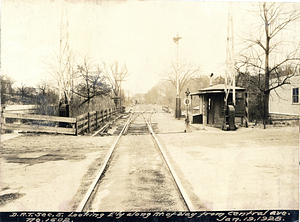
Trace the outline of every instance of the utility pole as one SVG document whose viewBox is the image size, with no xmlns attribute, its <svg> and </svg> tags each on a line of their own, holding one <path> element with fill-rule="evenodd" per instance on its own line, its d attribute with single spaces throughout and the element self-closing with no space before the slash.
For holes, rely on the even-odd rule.
<svg viewBox="0 0 300 222">
<path fill-rule="evenodd" d="M 177 64 L 175 76 L 176 80 L 176 92 L 177 90 L 176 99 L 176 103 L 175 114 L 175 118 L 176 118 L 180 119 L 181 115 L 181 101 L 179 95 L 179 71 L 178 67 L 179 63 L 178 65 L 179 60 L 178 62 L 179 52 L 179 40 L 183 38 L 181 37 L 179 37 L 177 32 L 177 36 L 172 38 L 174 39 L 173 40 L 177 46 Z"/>
<path fill-rule="evenodd" d="M 120 74 L 118 71 L 118 62 L 116 62 L 115 65 L 115 74 L 114 72 L 115 80 L 115 84 L 117 91 L 117 100 L 115 101 L 116 107 L 117 109 L 118 107 L 117 103 L 118 104 L 120 105 L 120 112 L 122 109 L 122 94 L 121 85 L 122 81 L 124 81 L 121 75 L 122 75 L 122 71 Z M 119 99 L 120 99 L 118 103 L 118 96 L 119 94 Z"/>
<path fill-rule="evenodd" d="M 230 92 L 231 88 L 232 90 L 232 101 L 235 107 L 236 100 L 235 97 L 235 64 L 234 45 L 234 33 L 233 28 L 232 9 L 232 5 L 230 1 L 229 5 L 228 14 L 227 34 L 227 40 L 226 59 L 226 63 L 225 78 L 225 82 L 226 100 L 225 98 L 226 104 L 224 105 L 228 105 L 227 102 L 228 96 Z"/>
<path fill-rule="evenodd" d="M 62 6 L 60 26 L 60 30 L 59 53 L 58 57 L 59 61 L 59 69 L 57 75 L 57 79 L 59 91 L 59 116 L 68 117 L 70 116 L 70 111 L 71 93 L 71 89 L 73 78 L 73 73 L 71 61 L 71 54 L 69 46 L 69 25 L 67 11 L 65 7 L 65 3 L 63 1 Z M 59 122 L 59 126 L 65 127 L 67 123 Z"/>
<path fill-rule="evenodd" d="M 232 130 L 236 129 L 235 124 L 235 107 L 236 103 L 235 92 L 235 65 L 234 44 L 234 33 L 233 28 L 232 9 L 232 5 L 230 1 L 229 5 L 228 12 L 227 37 L 226 59 L 225 80 L 225 96 L 224 113 L 224 117 L 222 129 L 224 130 L 228 130 L 228 125 L 230 130 Z M 228 104 L 228 98 L 230 93 L 232 93 L 232 104 Z"/>
</svg>

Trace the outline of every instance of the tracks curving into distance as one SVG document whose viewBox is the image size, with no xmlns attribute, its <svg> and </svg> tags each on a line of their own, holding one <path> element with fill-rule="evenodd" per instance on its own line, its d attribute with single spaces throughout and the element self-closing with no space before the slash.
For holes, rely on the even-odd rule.
<svg viewBox="0 0 300 222">
<path fill-rule="evenodd" d="M 123 127 L 115 142 L 110 148 L 106 157 L 96 177 L 90 186 L 84 197 L 76 209 L 76 212 L 80 212 L 85 211 L 85 208 L 97 185 L 106 170 L 107 169 L 113 153 L 121 137 L 126 134 L 129 129 L 130 124 L 138 117 L 142 115 L 145 122 L 149 131 L 153 138 L 162 158 L 165 163 L 170 174 L 173 180 L 176 185 L 177 189 L 181 196 L 180 198 L 183 202 L 187 211 L 196 211 L 191 201 L 186 192 L 170 162 L 170 161 L 165 152 L 154 133 L 151 122 L 151 117 L 156 112 L 152 111 L 146 110 L 145 111 L 135 112 L 131 112 L 131 113 L 127 121 Z M 147 118 L 145 117 L 146 113 L 151 115 Z"/>
</svg>

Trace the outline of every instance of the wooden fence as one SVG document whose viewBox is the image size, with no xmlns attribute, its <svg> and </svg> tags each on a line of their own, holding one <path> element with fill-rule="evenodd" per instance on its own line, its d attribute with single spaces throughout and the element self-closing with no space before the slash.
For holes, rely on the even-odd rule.
<svg viewBox="0 0 300 222">
<path fill-rule="evenodd" d="M 26 132 L 38 132 L 57 133 L 66 134 L 77 135 L 83 132 L 90 132 L 95 129 L 99 127 L 101 123 L 109 119 L 113 115 L 118 113 L 117 109 L 113 108 L 114 109 L 110 109 L 102 110 L 98 111 L 88 112 L 79 116 L 75 118 L 65 117 L 52 116 L 40 115 L 34 115 L 15 113 L 9 113 L 3 112 L 1 118 L 1 130 L 16 130 Z M 66 123 L 66 127 L 59 127 L 57 123 Z"/>
<path fill-rule="evenodd" d="M 29 114 L 36 114 L 37 106 L 35 105 L 10 105 L 4 106 L 6 105 L 1 105 L 1 110 L 5 110 L 5 113 L 12 113 Z"/>
<path fill-rule="evenodd" d="M 117 114 L 118 112 L 119 111 L 115 108 L 111 109 L 107 109 L 98 111 L 89 112 L 81 115 L 76 118 L 76 135 L 77 135 L 85 131 L 90 132 L 99 127 L 101 123 L 102 123 L 106 120 L 107 120 L 113 115 Z"/>
</svg>

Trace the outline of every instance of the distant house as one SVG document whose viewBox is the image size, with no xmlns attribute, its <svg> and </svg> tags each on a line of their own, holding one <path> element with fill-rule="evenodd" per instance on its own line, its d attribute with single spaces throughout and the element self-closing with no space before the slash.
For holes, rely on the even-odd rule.
<svg viewBox="0 0 300 222">
<path fill-rule="evenodd" d="M 300 100 L 299 96 L 300 80 L 300 76 L 295 76 L 290 79 L 291 84 L 287 84 L 270 92 L 269 108 L 271 117 L 276 119 L 277 118 L 295 118 L 300 117 Z"/>
</svg>

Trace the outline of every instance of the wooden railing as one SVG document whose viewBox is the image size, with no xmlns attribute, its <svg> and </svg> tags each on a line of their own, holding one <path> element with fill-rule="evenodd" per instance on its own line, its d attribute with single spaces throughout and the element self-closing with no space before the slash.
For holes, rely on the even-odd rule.
<svg viewBox="0 0 300 222">
<path fill-rule="evenodd" d="M 37 108 L 37 106 L 35 105 L 10 105 L 4 106 L 6 105 L 1 105 L 1 109 L 6 111 L 4 112 L 7 113 L 12 113 L 29 114 L 36 114 Z"/>
<path fill-rule="evenodd" d="M 13 113 L 2 113 L 3 120 L 1 125 L 1 129 L 6 130 L 15 130 L 29 132 L 45 132 L 52 133 L 73 134 L 73 136 L 76 132 L 75 126 L 76 122 L 76 118 L 61 117 L 53 116 L 37 115 L 33 115 Z M 69 127 L 57 127 L 54 122 L 61 122 L 68 123 Z M 13 120 L 15 119 L 19 120 L 17 121 Z M 27 120 L 32 120 L 30 121 L 25 121 Z"/>
<path fill-rule="evenodd" d="M 34 115 L 14 113 L 7 113 L 3 112 L 1 118 L 1 130 L 16 130 L 26 132 L 38 132 L 57 133 L 66 134 L 77 135 L 83 132 L 90 132 L 95 129 L 99 127 L 101 123 L 109 119 L 113 115 L 118 113 L 117 109 L 113 108 L 114 109 L 110 109 L 102 110 L 98 111 L 88 112 L 79 116 L 75 118 L 65 117 L 52 116 L 40 115 Z M 59 127 L 57 123 L 65 123 L 66 127 Z"/>
<path fill-rule="evenodd" d="M 76 135 L 77 135 L 85 131 L 90 132 L 99 127 L 101 123 L 102 123 L 106 120 L 107 120 L 113 115 L 117 114 L 118 112 L 116 108 L 112 108 L 114 109 L 108 109 L 97 111 L 89 112 L 81 115 L 76 118 Z"/>
</svg>

